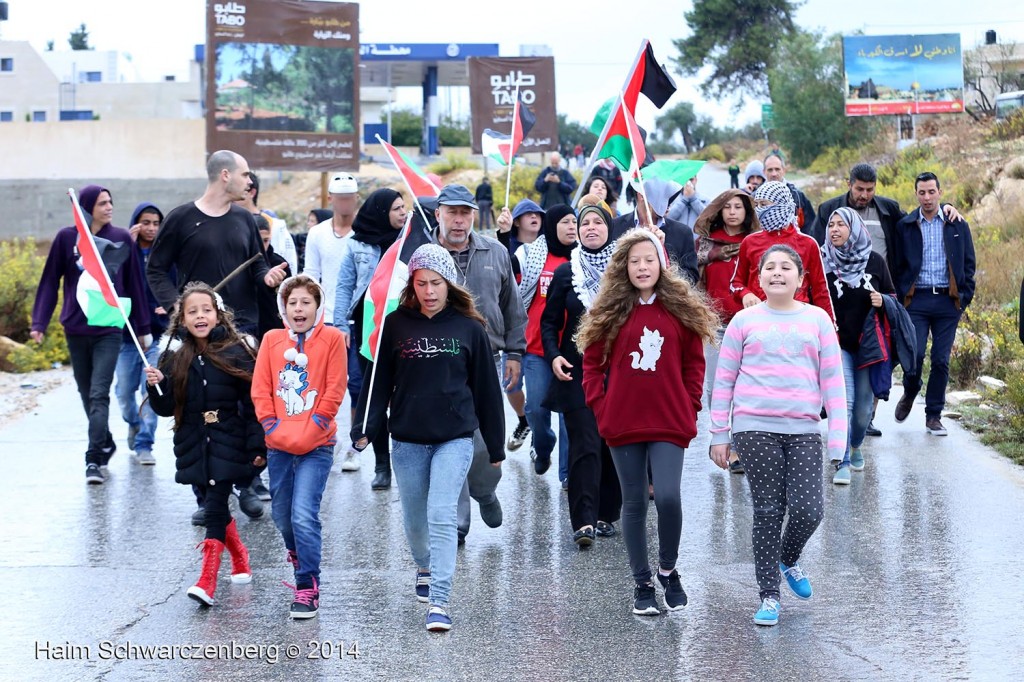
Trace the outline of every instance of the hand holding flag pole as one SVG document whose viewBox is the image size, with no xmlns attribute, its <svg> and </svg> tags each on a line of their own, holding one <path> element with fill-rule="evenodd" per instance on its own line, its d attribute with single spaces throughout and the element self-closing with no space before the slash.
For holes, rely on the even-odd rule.
<svg viewBox="0 0 1024 682">
<path fill-rule="evenodd" d="M 107 305 L 117 308 L 123 318 L 125 325 L 143 362 L 144 367 L 149 369 L 150 365 L 136 333 L 129 320 L 129 316 L 121 300 L 118 296 L 97 248 L 91 230 L 86 226 L 87 222 L 74 189 L 70 188 L 66 191 L 72 202 L 74 219 L 80 245 L 79 250 L 85 271 L 96 280 L 105 301 Z M 156 390 L 159 396 L 163 394 L 158 384 Z"/>
</svg>

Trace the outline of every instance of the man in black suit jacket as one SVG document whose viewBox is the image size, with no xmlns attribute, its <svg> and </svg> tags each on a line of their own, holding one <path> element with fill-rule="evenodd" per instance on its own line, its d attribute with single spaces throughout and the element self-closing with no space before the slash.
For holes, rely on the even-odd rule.
<svg viewBox="0 0 1024 682">
<path fill-rule="evenodd" d="M 669 200 L 678 190 L 678 186 L 659 179 L 649 179 L 644 181 L 645 193 L 650 201 L 650 218 L 655 228 L 660 229 L 665 233 L 665 247 L 670 259 L 675 262 L 682 274 L 694 285 L 699 279 L 692 229 L 684 224 L 663 217 L 667 209 Z M 616 240 L 627 231 L 636 227 L 647 227 L 652 224 L 648 221 L 647 203 L 642 195 L 635 193 L 630 186 L 626 193 L 636 207 L 633 212 L 626 213 L 614 219 L 611 225 L 611 237 Z"/>
</svg>

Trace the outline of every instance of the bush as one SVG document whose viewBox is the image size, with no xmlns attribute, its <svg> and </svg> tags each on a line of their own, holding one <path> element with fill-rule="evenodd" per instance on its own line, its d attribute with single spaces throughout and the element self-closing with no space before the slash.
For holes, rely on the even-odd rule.
<svg viewBox="0 0 1024 682">
<path fill-rule="evenodd" d="M 849 170 L 855 165 L 862 162 L 865 157 L 864 149 L 860 147 L 852 148 L 833 146 L 825 149 L 822 153 L 818 155 L 808 168 L 808 172 L 815 175 L 825 175 L 838 174 L 845 179 L 849 175 Z"/>
<path fill-rule="evenodd" d="M 720 144 L 715 143 L 707 146 L 699 150 L 690 157 L 696 160 L 726 162 L 727 158 L 725 151 Z"/>
<path fill-rule="evenodd" d="M 1005 393 L 1005 403 L 1009 412 L 1008 425 L 1012 435 L 1018 443 L 1024 441 L 1024 372 L 1018 371 L 1009 376 Z"/>
<path fill-rule="evenodd" d="M 920 144 L 908 148 L 896 156 L 893 160 L 878 167 L 877 172 L 878 176 L 877 193 L 895 200 L 902 206 L 909 210 L 917 206 L 915 187 L 915 178 L 922 172 L 931 171 L 939 177 L 943 192 L 942 202 L 959 205 L 959 174 L 952 168 L 939 160 L 930 146 Z"/>
<path fill-rule="evenodd" d="M 950 359 L 950 382 L 954 385 L 965 388 L 973 386 L 980 375 L 988 375 L 1005 381 L 1019 373 L 1019 367 L 1024 361 L 1024 349 L 1018 335 L 1018 303 L 1014 302 L 1003 306 L 984 309 L 969 308 L 960 323 Z"/>
<path fill-rule="evenodd" d="M 479 164 L 471 161 L 466 155 L 450 153 L 445 155 L 443 160 L 434 163 L 427 167 L 427 171 L 442 175 L 460 170 L 480 168 Z"/>
<path fill-rule="evenodd" d="M 1024 109 L 1019 109 L 1014 112 L 1006 119 L 995 124 L 990 130 L 989 137 L 992 140 L 1006 141 L 1007 140 L 1015 140 L 1024 136 Z"/>
<path fill-rule="evenodd" d="M 36 290 L 45 261 L 44 257 L 40 255 L 37 243 L 32 238 L 23 240 L 19 239 L 0 243 L 0 263 L 4 264 L 0 272 L 0 334 L 20 343 L 28 342 Z M 25 348 L 14 351 L 6 358 L 16 371 L 22 372 L 50 368 L 54 362 L 67 362 L 69 358 L 63 328 L 58 321 L 62 302 L 61 292 L 43 344 L 39 346 L 30 342 Z"/>
</svg>

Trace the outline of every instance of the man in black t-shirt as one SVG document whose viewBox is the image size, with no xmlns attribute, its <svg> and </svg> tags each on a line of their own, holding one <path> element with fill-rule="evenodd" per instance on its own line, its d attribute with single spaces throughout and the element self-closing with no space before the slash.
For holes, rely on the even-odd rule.
<svg viewBox="0 0 1024 682">
<path fill-rule="evenodd" d="M 275 287 L 285 278 L 285 269 L 281 266 L 270 268 L 253 216 L 234 202 L 243 197 L 250 184 L 248 166 L 244 158 L 230 151 L 223 150 L 212 153 L 207 162 L 208 185 L 202 197 L 193 202 L 177 207 L 167 215 L 150 255 L 146 273 L 151 289 L 162 306 L 169 311 L 174 304 L 180 291 L 191 281 L 201 281 L 213 286 L 218 285 L 242 264 L 251 261 L 245 269 L 235 275 L 220 288 L 225 303 L 234 311 L 238 330 L 256 335 L 259 322 L 257 287 Z M 172 267 L 177 269 L 177 286 L 169 275 Z"/>
</svg>

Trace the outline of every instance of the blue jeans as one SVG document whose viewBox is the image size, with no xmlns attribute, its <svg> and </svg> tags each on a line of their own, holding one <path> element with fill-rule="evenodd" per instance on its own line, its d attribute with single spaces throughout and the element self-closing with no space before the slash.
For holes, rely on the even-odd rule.
<svg viewBox="0 0 1024 682">
<path fill-rule="evenodd" d="M 392 465 L 399 489 L 403 509 L 404 527 L 414 561 L 419 568 L 429 568 L 431 574 L 430 604 L 447 605 L 455 569 L 458 543 L 457 528 L 457 511 L 459 498 L 473 458 L 473 438 L 459 438 L 435 445 L 417 444 L 393 440 Z"/>
<path fill-rule="evenodd" d="M 321 446 L 305 454 L 296 455 L 273 449 L 268 449 L 267 458 L 272 500 L 272 517 L 283 538 L 286 548 L 296 553 L 298 562 L 295 578 L 297 586 L 311 586 L 314 578 L 319 583 L 322 542 L 322 527 L 319 514 L 321 501 L 333 461 L 333 446 Z"/>
<path fill-rule="evenodd" d="M 359 360 L 359 342 L 353 333 L 351 338 L 350 345 L 347 351 L 347 388 L 349 393 L 352 409 L 355 409 L 363 383 L 363 375 Z"/>
<path fill-rule="evenodd" d="M 527 353 L 523 357 L 523 373 L 525 380 L 527 399 L 525 409 L 526 417 L 533 434 L 533 446 L 539 458 L 550 458 L 555 445 L 555 434 L 551 427 L 551 411 L 541 407 L 554 376 L 551 367 L 543 357 Z M 558 443 L 559 447 L 559 480 L 566 480 L 568 476 L 568 437 L 563 418 L 560 413 L 558 417 L 559 427 Z"/>
<path fill-rule="evenodd" d="M 120 407 L 122 418 L 129 427 L 138 427 L 138 433 L 135 440 L 135 450 L 152 450 L 158 418 L 146 400 L 140 409 L 136 399 L 136 393 L 141 391 L 144 401 L 146 396 L 146 382 L 143 362 L 133 342 L 122 342 L 115 373 L 116 379 L 115 393 Z M 150 365 L 157 366 L 160 352 L 155 342 L 145 352 L 146 358 Z"/>
<path fill-rule="evenodd" d="M 916 371 L 913 375 L 905 374 L 903 383 L 906 394 L 916 396 L 922 387 L 922 369 L 929 332 L 932 338 L 930 374 L 926 392 L 925 418 L 940 417 L 945 405 L 945 394 L 948 381 L 950 355 L 961 313 L 947 293 L 933 293 L 930 287 L 918 287 L 907 309 L 915 328 L 917 345 Z"/>
<path fill-rule="evenodd" d="M 871 385 L 869 368 L 856 369 L 856 356 L 842 349 L 842 360 L 846 390 L 847 407 L 849 428 L 847 446 L 843 462 L 845 465 L 850 463 L 851 448 L 859 448 L 863 443 L 867 427 L 871 419 L 874 401 L 874 395 Z"/>
</svg>

